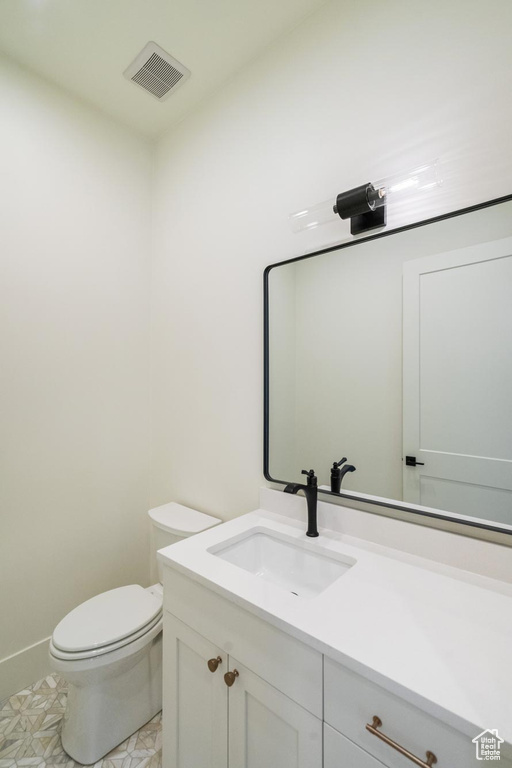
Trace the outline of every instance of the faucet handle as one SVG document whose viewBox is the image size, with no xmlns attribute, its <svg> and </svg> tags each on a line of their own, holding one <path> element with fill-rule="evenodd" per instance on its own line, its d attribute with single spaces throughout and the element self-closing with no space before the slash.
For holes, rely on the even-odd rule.
<svg viewBox="0 0 512 768">
<path fill-rule="evenodd" d="M 317 478 L 313 469 L 308 470 L 302 470 L 302 472 L 300 473 L 307 475 L 307 485 L 310 486 L 316 486 L 317 484 Z"/>
<path fill-rule="evenodd" d="M 347 459 L 348 458 L 344 457 L 338 462 L 333 462 L 333 469 L 334 469 L 341 466 L 341 465 L 347 461 Z"/>
</svg>

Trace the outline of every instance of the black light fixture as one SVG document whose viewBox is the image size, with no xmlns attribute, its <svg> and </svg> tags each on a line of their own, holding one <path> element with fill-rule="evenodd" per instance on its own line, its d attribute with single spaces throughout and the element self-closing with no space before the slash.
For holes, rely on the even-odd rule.
<svg viewBox="0 0 512 768">
<path fill-rule="evenodd" d="M 375 188 L 373 184 L 368 183 L 337 195 L 335 204 L 332 208 L 334 214 L 338 215 L 343 220 L 350 218 L 351 224 L 351 234 L 355 235 L 368 230 L 382 227 L 386 225 L 387 219 L 386 195 L 380 187 Z"/>
<path fill-rule="evenodd" d="M 441 185 L 437 160 L 417 168 L 373 183 L 368 183 L 338 194 L 335 201 L 329 200 L 291 215 L 292 229 L 296 232 L 312 229 L 335 220 L 336 215 L 342 219 L 351 219 L 351 234 L 354 235 L 385 226 L 386 220 L 387 204 L 417 192 L 425 192 Z"/>
</svg>

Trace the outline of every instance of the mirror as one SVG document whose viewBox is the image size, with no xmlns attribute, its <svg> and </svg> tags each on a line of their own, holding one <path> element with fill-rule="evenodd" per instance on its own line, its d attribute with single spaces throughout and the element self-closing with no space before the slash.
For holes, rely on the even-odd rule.
<svg viewBox="0 0 512 768">
<path fill-rule="evenodd" d="M 349 498 L 512 533 L 512 195 L 420 223 L 349 242 L 268 267 L 265 272 L 265 477 L 274 482 L 305 482 L 301 470 L 315 468 L 320 489 L 330 492 L 332 464 L 346 457 L 343 467 L 356 467 L 342 475 L 340 494 Z"/>
</svg>

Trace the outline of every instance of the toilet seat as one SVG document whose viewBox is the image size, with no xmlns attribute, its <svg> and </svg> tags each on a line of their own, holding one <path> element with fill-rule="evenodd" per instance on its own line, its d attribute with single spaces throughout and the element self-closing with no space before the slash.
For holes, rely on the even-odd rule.
<svg viewBox="0 0 512 768">
<path fill-rule="evenodd" d="M 162 598 L 138 585 L 129 585 L 100 594 L 81 604 L 67 615 L 58 625 L 53 634 L 50 647 L 52 655 L 62 659 L 77 659 L 90 658 L 107 653 L 127 645 L 148 632 L 162 619 Z"/>
<path fill-rule="evenodd" d="M 132 635 L 126 637 L 122 640 L 96 649 L 91 649 L 79 652 L 69 652 L 63 651 L 56 647 L 52 640 L 50 640 L 50 654 L 55 658 L 65 661 L 70 661 L 88 659 L 92 659 L 112 652 L 122 648 L 147 635 L 149 641 L 155 634 L 152 630 L 156 630 L 161 631 L 163 623 L 162 612 L 151 623 Z"/>
</svg>

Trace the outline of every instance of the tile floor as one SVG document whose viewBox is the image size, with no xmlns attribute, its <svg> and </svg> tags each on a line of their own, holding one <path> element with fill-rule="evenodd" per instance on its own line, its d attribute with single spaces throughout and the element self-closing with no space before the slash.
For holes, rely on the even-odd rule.
<svg viewBox="0 0 512 768">
<path fill-rule="evenodd" d="M 66 684 L 56 674 L 45 678 L 0 703 L 0 768 L 43 768 L 57 766 L 61 768 L 73 768 L 78 765 L 63 750 L 60 739 L 61 721 L 64 713 L 67 693 Z M 159 714 L 96 764 L 94 768 L 161 768 L 161 719 Z"/>
</svg>

